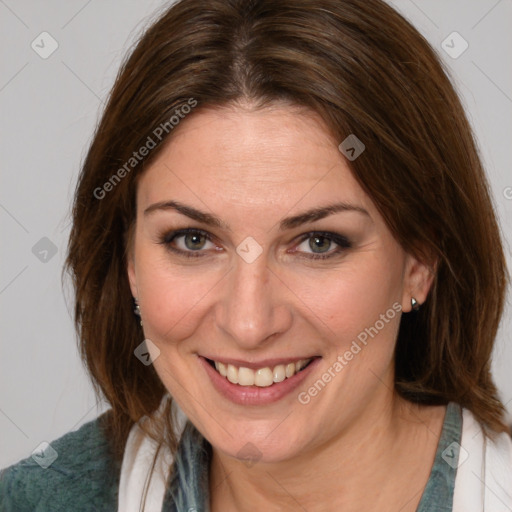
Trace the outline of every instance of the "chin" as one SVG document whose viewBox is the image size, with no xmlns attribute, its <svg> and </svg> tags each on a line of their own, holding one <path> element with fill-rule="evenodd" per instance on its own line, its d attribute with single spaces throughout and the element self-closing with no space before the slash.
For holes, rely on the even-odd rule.
<svg viewBox="0 0 512 512">
<path fill-rule="evenodd" d="M 306 442 L 299 433 L 292 432 L 284 427 L 281 432 L 277 432 L 275 422 L 264 429 L 260 426 L 247 424 L 238 426 L 238 432 L 235 432 L 232 437 L 223 430 L 220 438 L 213 437 L 209 440 L 214 449 L 218 450 L 229 456 L 245 462 L 248 465 L 253 465 L 258 462 L 261 463 L 277 463 L 292 459 L 301 453 Z"/>
</svg>

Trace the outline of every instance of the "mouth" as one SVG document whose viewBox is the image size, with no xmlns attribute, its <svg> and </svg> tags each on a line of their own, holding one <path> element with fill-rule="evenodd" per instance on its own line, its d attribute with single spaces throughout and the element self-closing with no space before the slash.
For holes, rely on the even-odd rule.
<svg viewBox="0 0 512 512">
<path fill-rule="evenodd" d="M 263 406 L 278 402 L 288 396 L 293 396 L 293 392 L 306 381 L 309 375 L 315 372 L 322 360 L 320 356 L 299 359 L 259 361 L 259 363 L 250 363 L 242 361 L 230 360 L 219 361 L 215 358 L 208 358 L 199 355 L 198 361 L 203 368 L 214 389 L 223 397 L 233 403 L 245 406 Z"/>
<path fill-rule="evenodd" d="M 304 370 L 316 358 L 313 357 L 305 359 L 301 359 L 297 361 L 292 361 L 275 365 L 264 366 L 257 368 L 250 368 L 245 366 L 226 363 L 205 358 L 209 365 L 215 369 L 219 374 L 233 384 L 241 386 L 247 386 L 268 387 L 291 378 L 298 373 Z"/>
</svg>

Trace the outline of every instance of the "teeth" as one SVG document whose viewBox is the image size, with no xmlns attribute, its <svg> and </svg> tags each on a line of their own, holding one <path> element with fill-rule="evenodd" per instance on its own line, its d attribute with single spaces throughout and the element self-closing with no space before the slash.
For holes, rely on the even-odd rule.
<svg viewBox="0 0 512 512">
<path fill-rule="evenodd" d="M 288 363 L 290 364 L 286 365 L 285 372 L 287 378 L 288 378 L 292 377 L 295 373 L 295 368 L 296 368 L 294 363 Z"/>
<path fill-rule="evenodd" d="M 262 368 L 255 370 L 244 367 L 239 368 L 233 365 L 215 361 L 215 367 L 219 374 L 227 378 L 227 380 L 234 384 L 238 384 L 242 386 L 249 386 L 268 387 L 275 383 L 283 382 L 286 378 L 290 378 L 306 366 L 313 359 L 304 359 L 294 363 L 282 364 L 276 365 L 273 369 L 269 367 Z"/>
<path fill-rule="evenodd" d="M 273 376 L 273 381 L 277 383 L 284 381 L 286 377 L 285 372 L 285 366 L 281 364 L 274 367 Z"/>
<path fill-rule="evenodd" d="M 227 369 L 227 379 L 231 382 L 235 384 L 239 383 L 238 382 L 238 373 L 239 373 L 237 368 L 230 364 L 228 364 Z"/>
<path fill-rule="evenodd" d="M 254 385 L 255 381 L 255 372 L 248 368 L 242 367 L 238 369 L 238 383 L 243 386 L 249 386 Z"/>
<path fill-rule="evenodd" d="M 227 370 L 226 365 L 220 362 L 219 361 L 216 365 L 217 369 L 222 376 L 226 377 L 227 375 Z"/>
<path fill-rule="evenodd" d="M 267 368 L 258 369 L 255 373 L 255 377 L 254 382 L 256 386 L 263 387 L 267 387 L 273 384 L 273 373 L 270 368 L 266 367 Z"/>
<path fill-rule="evenodd" d="M 295 371 L 296 373 L 300 371 L 301 369 L 305 367 L 308 361 L 306 360 L 301 360 L 295 363 Z"/>
</svg>

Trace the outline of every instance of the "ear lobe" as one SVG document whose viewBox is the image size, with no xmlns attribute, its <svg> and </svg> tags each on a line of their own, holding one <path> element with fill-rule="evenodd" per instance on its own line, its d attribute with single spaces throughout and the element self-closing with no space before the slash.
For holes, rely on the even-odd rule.
<svg viewBox="0 0 512 512">
<path fill-rule="evenodd" d="M 437 265 L 437 261 L 432 264 L 424 263 L 420 261 L 413 256 L 408 254 L 406 257 L 404 276 L 404 283 L 402 300 L 403 312 L 408 312 L 412 310 L 411 298 L 414 298 L 420 306 L 426 301 L 435 276 Z"/>
</svg>

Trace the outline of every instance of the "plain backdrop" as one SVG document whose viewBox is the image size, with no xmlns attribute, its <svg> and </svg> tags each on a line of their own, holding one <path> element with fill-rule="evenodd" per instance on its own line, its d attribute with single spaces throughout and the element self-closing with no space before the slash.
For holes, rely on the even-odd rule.
<svg viewBox="0 0 512 512">
<path fill-rule="evenodd" d="M 0 0 L 0 36 L 2 51 L 0 76 L 1 138 L 0 224 L 2 232 L 0 276 L 0 468 L 30 454 L 42 441 L 50 441 L 94 418 L 106 408 L 104 404 L 97 405 L 91 385 L 78 357 L 70 304 L 71 291 L 69 283 L 61 287 L 61 272 L 70 225 L 69 212 L 77 176 L 95 126 L 124 54 L 130 49 L 143 29 L 168 3 L 160 0 L 60 0 Z M 392 0 L 392 4 L 424 34 L 446 63 L 463 100 L 476 133 L 490 181 L 505 240 L 509 266 L 511 261 L 512 219 L 512 115 L 512 77 L 510 55 L 512 44 L 512 0 Z M 512 312 L 509 304 L 500 329 L 493 362 L 494 373 L 504 402 L 512 413 L 512 347 L 510 340 Z"/>
</svg>

